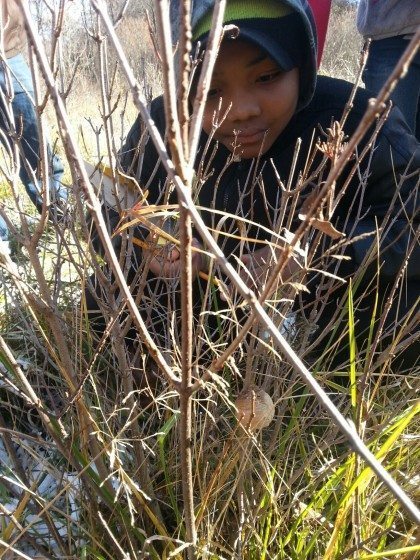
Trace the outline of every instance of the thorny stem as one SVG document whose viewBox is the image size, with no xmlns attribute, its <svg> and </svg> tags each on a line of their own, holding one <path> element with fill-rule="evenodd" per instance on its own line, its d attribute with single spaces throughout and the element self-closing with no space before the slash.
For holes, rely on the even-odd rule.
<svg viewBox="0 0 420 560">
<path fill-rule="evenodd" d="M 30 248 L 33 253 L 36 251 L 36 247 L 45 229 L 47 223 L 49 210 L 51 204 L 50 181 L 46 137 L 44 129 L 44 124 L 41 111 L 37 109 L 36 113 L 37 117 L 37 124 L 39 137 L 40 161 L 40 175 L 42 179 L 42 206 L 40 220 L 33 234 L 30 239 Z M 34 89 L 35 105 L 39 106 L 39 78 L 34 59 L 34 54 L 32 48 L 29 53 L 29 59 Z"/>
<path fill-rule="evenodd" d="M 370 38 L 365 44 L 360 55 L 360 61 L 357 75 L 354 81 L 354 86 L 350 97 L 346 104 L 343 114 L 340 120 L 341 129 L 343 127 L 352 108 L 355 96 L 360 83 L 367 60 L 368 56 L 368 50 L 370 43 Z"/>
<path fill-rule="evenodd" d="M 181 293 L 182 327 L 182 367 L 181 384 L 179 392 L 180 400 L 180 433 L 182 480 L 186 528 L 187 532 L 187 541 L 195 545 L 197 536 L 195 521 L 193 491 L 192 462 L 192 394 L 190 389 L 192 377 L 192 349 L 193 345 L 192 330 L 193 307 L 192 296 L 192 286 L 193 280 L 192 276 L 191 259 L 192 254 L 191 247 L 192 236 L 191 217 L 187 209 L 180 206 L 180 248 L 181 270 Z M 190 547 L 188 554 L 190 558 L 194 559 L 194 550 Z"/>
<path fill-rule="evenodd" d="M 182 335 L 181 348 L 181 382 L 178 390 L 180 401 L 180 450 L 185 521 L 187 542 L 193 544 L 188 549 L 188 555 L 191 560 L 195 557 L 194 547 L 197 539 L 194 508 L 192 465 L 192 394 L 190 389 L 192 377 L 193 317 L 192 287 L 193 283 L 192 266 L 192 232 L 191 217 L 186 207 L 180 204 L 179 236 L 180 235 L 181 292 Z M 170 41 L 171 35 L 167 1 L 158 0 L 158 20 L 159 42 L 163 47 L 161 55 L 165 79 L 165 112 L 169 125 L 167 136 L 175 172 L 182 180 L 187 190 L 191 193 L 191 181 L 192 175 L 188 166 L 188 92 L 190 39 L 188 1 L 182 10 L 180 43 L 181 71 L 179 119 L 176 104 L 176 87 L 174 65 Z"/>
<path fill-rule="evenodd" d="M 190 18 L 191 0 L 186 0 L 180 4 L 181 14 L 181 30 L 178 47 L 179 55 L 179 75 L 180 79 L 179 104 L 179 116 L 180 130 L 185 161 L 189 162 L 189 101 L 188 97 L 189 91 L 189 81 L 191 66 L 190 56 L 191 46 L 191 31 Z M 190 161 L 190 166 L 193 167 L 193 162 Z"/>
<path fill-rule="evenodd" d="M 156 0 L 157 7 L 156 12 L 156 16 L 159 39 L 161 50 L 162 71 L 165 103 L 165 114 L 167 126 L 168 140 L 173 161 L 178 173 L 185 170 L 185 162 L 182 147 L 180 124 L 178 114 L 176 94 L 177 94 L 176 87 L 172 87 L 176 84 L 171 42 L 171 29 L 169 19 L 168 0 Z M 94 7 L 97 2 L 93 2 Z"/>
<path fill-rule="evenodd" d="M 149 113 L 137 82 L 110 21 L 103 8 L 103 3 L 96 0 L 90 1 L 101 16 L 119 58 L 132 92 L 134 101 L 139 110 L 157 150 L 161 160 L 176 188 L 181 202 L 188 210 L 196 227 L 205 243 L 212 251 L 217 261 L 236 288 L 250 306 L 254 314 L 265 328 L 269 330 L 282 352 L 300 375 L 303 380 L 329 414 L 333 421 L 345 435 L 353 449 L 363 458 L 416 522 L 420 523 L 420 512 L 408 496 L 364 444 L 354 427 L 340 412 L 276 327 L 253 292 L 245 284 L 234 268 L 228 261 L 208 230 L 183 182 L 176 174 L 163 141 Z M 392 83 L 399 76 L 418 45 L 420 34 L 420 29 L 411 42 L 403 58 L 382 90 L 377 100 L 372 102 L 356 131 L 331 173 L 324 186 L 326 193 L 337 178 L 360 140 L 376 117 L 384 108 L 384 101 L 389 93 Z"/>
</svg>

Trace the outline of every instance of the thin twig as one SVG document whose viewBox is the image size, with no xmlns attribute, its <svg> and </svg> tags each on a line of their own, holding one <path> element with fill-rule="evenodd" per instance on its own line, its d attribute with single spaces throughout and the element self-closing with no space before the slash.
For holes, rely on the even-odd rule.
<svg viewBox="0 0 420 560">
<path fill-rule="evenodd" d="M 222 38 L 223 30 L 223 18 L 226 4 L 226 0 L 216 0 L 213 12 L 211 30 L 197 87 L 197 92 L 194 103 L 190 129 L 189 162 L 193 168 L 197 152 L 206 99 L 211 85 L 211 78 L 219 49 L 220 42 Z"/>
</svg>

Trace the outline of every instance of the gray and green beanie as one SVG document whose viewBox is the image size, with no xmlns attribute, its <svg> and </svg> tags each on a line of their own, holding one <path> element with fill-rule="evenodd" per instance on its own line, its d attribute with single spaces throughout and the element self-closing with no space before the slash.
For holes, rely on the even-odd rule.
<svg viewBox="0 0 420 560">
<path fill-rule="evenodd" d="M 312 13 L 306 0 L 227 0 L 224 18 L 224 24 L 234 24 L 239 31 L 235 38 L 251 41 L 268 54 L 285 72 L 297 67 L 300 75 L 299 101 L 297 110 L 304 108 L 310 101 L 314 91 L 316 80 L 316 31 Z M 214 4 L 214 0 L 192 0 L 192 25 L 193 39 L 195 43 L 200 42 L 204 47 L 210 32 Z M 172 0 L 171 6 L 172 14 L 172 21 L 176 20 L 176 8 L 181 0 Z"/>
</svg>

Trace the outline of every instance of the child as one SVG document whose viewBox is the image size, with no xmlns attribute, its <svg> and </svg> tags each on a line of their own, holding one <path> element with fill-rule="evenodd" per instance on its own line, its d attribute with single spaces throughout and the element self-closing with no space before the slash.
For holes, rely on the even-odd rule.
<svg viewBox="0 0 420 560">
<path fill-rule="evenodd" d="M 352 85 L 340 80 L 316 76 L 316 35 L 312 14 L 306 1 L 249 0 L 228 0 L 223 23 L 237 26 L 239 32 L 223 38 L 206 105 L 199 153 L 196 164 L 197 177 L 194 195 L 204 220 L 249 285 L 257 291 L 261 287 L 272 250 L 268 243 L 272 238 L 271 229 L 280 233 L 279 222 L 293 232 L 300 225 L 299 212 L 311 191 L 326 179 L 328 165 L 323 158 L 326 148 L 314 150 L 317 138 L 325 142 L 325 132 L 335 120 L 339 121 L 352 91 Z M 348 163 L 335 188 L 335 195 L 341 195 L 332 217 L 333 226 L 345 235 L 340 259 L 332 258 L 339 250 L 316 249 L 317 267 L 346 279 L 355 274 L 380 232 L 380 256 L 367 267 L 357 291 L 364 296 L 356 310 L 356 331 L 361 346 L 366 339 L 374 307 L 375 293 L 379 295 L 377 318 L 402 267 L 416 228 L 411 222 L 414 218 L 419 177 L 420 149 L 397 109 L 393 109 L 376 138 L 374 150 L 358 164 L 356 158 Z M 147 250 L 153 236 L 141 225 L 133 235 L 143 241 L 134 250 L 135 257 L 150 264 L 143 312 L 155 329 L 157 323 L 170 325 L 169 315 L 178 308 L 178 303 L 163 279 L 179 277 L 179 253 L 176 247 L 165 253 Z M 137 157 L 143 123 L 138 118 L 130 132 L 121 155 L 121 165 L 126 172 L 140 177 L 142 185 L 149 189 L 149 204 L 177 203 L 176 193 L 168 191 L 165 173 L 152 142 L 148 141 L 142 158 Z M 304 281 L 310 293 L 302 292 L 295 300 L 295 311 L 318 325 L 318 333 L 325 336 L 341 310 L 346 286 L 314 270 L 315 263 Z M 199 311 L 206 296 L 210 302 L 208 317 L 196 317 L 206 327 L 197 333 L 204 340 L 211 329 L 220 326 L 221 317 L 234 324 L 238 305 L 229 312 L 220 291 L 208 287 L 208 261 L 196 250 L 193 258 L 195 300 Z M 416 302 L 420 255 L 417 246 L 405 270 L 403 296 L 392 308 L 385 327 L 401 319 Z M 205 46 L 211 23 L 213 1 L 193 3 L 192 24 L 194 42 Z M 345 137 L 350 137 L 366 112 L 368 97 L 359 90 L 344 127 Z M 163 135 L 165 131 L 163 100 L 159 97 L 152 104 L 152 117 Z M 301 280 L 302 263 L 291 260 L 282 280 Z M 405 365 L 416 360 L 419 348 L 413 343 L 404 355 Z M 94 311 L 105 294 L 97 293 L 96 302 L 88 301 Z M 132 288 L 137 265 L 130 259 Z M 114 230 L 120 216 L 110 217 L 110 228 Z M 357 149 L 359 155 L 371 136 L 371 132 Z M 286 193 L 288 183 L 294 187 L 300 185 L 295 193 Z M 200 249 L 201 239 L 195 233 L 194 246 Z M 225 281 L 217 266 L 211 273 Z M 389 212 L 390 216 L 381 232 L 382 221 Z M 317 235 L 315 230 L 307 238 L 308 244 Z M 379 267 L 379 281 L 371 283 Z M 402 175 L 407 176 L 396 195 Z M 166 286 L 165 290 L 156 286 L 160 283 Z"/>
</svg>

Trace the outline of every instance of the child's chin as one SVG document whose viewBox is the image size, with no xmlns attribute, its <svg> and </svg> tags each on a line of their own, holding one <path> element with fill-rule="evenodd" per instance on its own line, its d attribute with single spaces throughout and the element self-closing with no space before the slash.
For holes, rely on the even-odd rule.
<svg viewBox="0 0 420 560">
<path fill-rule="evenodd" d="M 222 144 L 233 154 L 238 158 L 243 159 L 249 159 L 256 158 L 265 154 L 268 150 L 270 146 L 265 145 L 262 149 L 260 143 L 258 143 L 247 145 L 239 145 L 233 146 L 231 142 L 224 139 L 220 139 L 214 138 Z"/>
<path fill-rule="evenodd" d="M 263 156 L 268 150 L 268 146 L 261 149 L 261 146 L 240 146 L 233 149 L 232 146 L 226 146 L 229 150 L 232 153 L 236 156 L 242 159 L 251 159 Z"/>
</svg>

